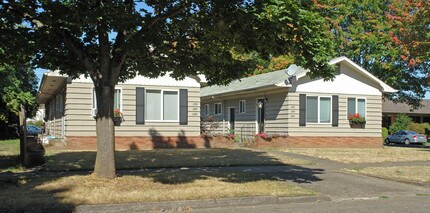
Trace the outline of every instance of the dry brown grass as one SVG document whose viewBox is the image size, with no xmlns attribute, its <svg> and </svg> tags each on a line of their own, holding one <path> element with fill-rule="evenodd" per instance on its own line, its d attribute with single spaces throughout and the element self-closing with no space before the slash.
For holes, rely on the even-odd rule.
<svg viewBox="0 0 430 213">
<path fill-rule="evenodd" d="M 301 154 L 307 155 L 320 158 L 327 159 L 344 163 L 369 163 L 392 162 L 402 162 L 425 161 L 430 161 L 430 148 L 413 148 L 391 147 L 385 147 L 383 148 L 303 148 L 285 149 L 284 151 Z"/>
<path fill-rule="evenodd" d="M 359 169 L 354 169 L 346 170 L 352 172 L 369 175 L 393 180 L 398 180 L 415 182 L 426 183 L 430 183 L 430 166 L 396 166 L 394 167 L 370 167 Z"/>
<path fill-rule="evenodd" d="M 272 154 L 262 151 L 255 151 L 240 149 L 161 149 L 157 150 L 142 150 L 116 151 L 116 168 L 120 170 L 125 169 L 163 168 L 193 167 L 232 166 L 272 165 L 308 165 L 312 162 L 292 158 L 285 156 Z M 96 152 L 92 151 L 49 151 L 47 155 L 47 169 L 55 171 L 86 170 L 92 170 L 94 165 Z"/>
<path fill-rule="evenodd" d="M 203 199 L 267 195 L 278 196 L 294 196 L 315 195 L 313 191 L 296 186 L 282 180 L 258 174 L 230 172 L 221 173 L 181 171 L 159 173 L 155 172 L 140 175 L 122 176 L 112 180 L 101 179 L 91 176 L 83 176 L 77 175 L 60 177 L 28 178 L 19 180 L 16 184 L 3 186 L 0 196 L 0 210 L 25 210 L 29 209 L 47 211 L 68 211 L 76 205 L 87 204 L 116 203 L 143 202 L 178 200 Z"/>
</svg>

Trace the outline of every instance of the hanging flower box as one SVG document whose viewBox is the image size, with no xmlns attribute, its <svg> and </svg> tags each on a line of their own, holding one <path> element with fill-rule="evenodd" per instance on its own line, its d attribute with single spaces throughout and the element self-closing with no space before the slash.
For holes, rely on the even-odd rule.
<svg viewBox="0 0 430 213">
<path fill-rule="evenodd" d="M 348 117 L 349 123 L 351 128 L 365 128 L 366 121 L 364 117 L 363 117 L 358 113 L 354 113 L 356 114 L 352 114 L 348 115 Z"/>
<path fill-rule="evenodd" d="M 366 122 L 350 122 L 350 127 L 353 128 L 365 128 L 365 126 Z"/>
<path fill-rule="evenodd" d="M 120 126 L 121 124 L 124 120 L 122 112 L 119 111 L 119 109 L 115 109 L 114 112 L 114 117 L 113 122 L 114 120 L 114 126 Z"/>
</svg>

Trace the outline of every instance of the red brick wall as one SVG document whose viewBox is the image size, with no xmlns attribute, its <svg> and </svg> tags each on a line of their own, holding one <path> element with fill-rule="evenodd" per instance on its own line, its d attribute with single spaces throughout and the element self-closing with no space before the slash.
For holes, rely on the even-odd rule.
<svg viewBox="0 0 430 213">
<path fill-rule="evenodd" d="M 258 138 L 254 147 L 259 148 L 277 147 L 280 148 L 319 148 L 317 147 L 326 148 L 378 148 L 383 146 L 382 139 L 381 137 L 300 137 L 290 136 L 285 138 L 275 138 L 270 141 L 268 141 Z"/>
<path fill-rule="evenodd" d="M 234 142 L 225 140 L 206 140 L 198 136 L 196 137 L 147 137 L 117 136 L 115 139 L 115 148 L 118 150 L 138 150 L 145 149 L 168 148 L 230 148 L 234 147 Z M 96 150 L 96 137 L 88 136 L 82 137 L 67 137 L 67 149 L 76 150 Z"/>
<path fill-rule="evenodd" d="M 224 137 L 216 137 L 209 140 L 206 140 L 200 137 L 124 137 L 116 136 L 116 149 L 121 150 L 136 150 L 162 148 L 233 148 L 237 145 L 231 140 L 229 140 Z M 294 137 L 290 136 L 285 138 L 279 137 L 268 141 L 258 138 L 253 146 L 255 148 L 267 148 L 271 147 L 280 148 L 312 148 L 321 147 L 328 148 L 332 147 L 355 148 L 374 148 L 383 147 L 382 138 L 376 137 Z M 67 148 L 73 150 L 96 150 L 96 137 L 67 137 Z"/>
</svg>

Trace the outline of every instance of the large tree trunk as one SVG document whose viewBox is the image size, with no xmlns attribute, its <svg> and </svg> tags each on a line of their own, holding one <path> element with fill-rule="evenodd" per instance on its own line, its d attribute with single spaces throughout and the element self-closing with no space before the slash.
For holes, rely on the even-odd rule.
<svg viewBox="0 0 430 213">
<path fill-rule="evenodd" d="M 113 115 L 114 85 L 106 84 L 101 83 L 101 84 L 95 86 L 97 102 L 97 109 L 98 109 L 96 121 L 97 145 L 97 152 L 94 173 L 98 177 L 111 179 L 116 177 L 115 162 L 115 132 L 113 120 Z"/>
</svg>

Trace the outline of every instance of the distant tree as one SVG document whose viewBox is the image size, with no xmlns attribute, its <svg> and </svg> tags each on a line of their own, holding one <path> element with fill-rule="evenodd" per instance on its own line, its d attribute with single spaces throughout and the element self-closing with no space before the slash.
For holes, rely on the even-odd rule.
<svg viewBox="0 0 430 213">
<path fill-rule="evenodd" d="M 331 31 L 335 37 L 338 55 L 345 55 L 370 72 L 400 92 L 393 94 L 385 94 L 396 102 L 405 102 L 414 107 L 420 106 L 420 101 L 430 89 L 430 78 L 429 74 L 430 64 L 430 1 L 426 0 L 384 0 L 380 1 L 366 0 L 320 0 L 317 4 L 321 11 L 332 24 Z"/>
<path fill-rule="evenodd" d="M 0 66 L 0 139 L 7 139 L 17 137 L 16 133 L 19 123 L 18 115 L 21 104 L 25 107 L 28 117 L 32 117 L 36 113 L 38 106 L 35 99 L 37 82 L 37 78 L 33 70 L 27 65 L 13 67 L 9 65 L 4 64 Z"/>
<path fill-rule="evenodd" d="M 93 80 L 97 101 L 96 131 L 97 135 L 97 153 L 94 174 L 100 177 L 109 178 L 115 177 L 113 106 L 114 87 L 117 83 L 133 77 L 137 74 L 149 77 L 156 77 L 172 71 L 170 75 L 177 79 L 183 79 L 186 75 L 205 74 L 209 84 L 226 84 L 249 73 L 255 69 L 255 63 L 248 55 L 256 55 L 263 60 L 282 54 L 290 54 L 295 56 L 295 63 L 310 69 L 311 76 L 320 76 L 328 79 L 333 76 L 334 70 L 327 62 L 334 54 L 333 43 L 328 30 L 329 25 L 320 14 L 312 1 L 276 0 L 263 1 L 231 0 L 215 0 L 211 1 L 195 0 L 155 0 L 137 1 L 129 0 L 115 1 L 109 0 L 73 1 L 33 1 L 28 0 L 18 1 L 1 1 L 0 10 L 1 42 L 4 56 L 0 60 L 4 60 L 18 53 L 25 56 L 35 65 L 42 68 L 55 69 L 72 77 L 76 77 L 82 74 Z"/>
<path fill-rule="evenodd" d="M 404 114 L 398 114 L 395 118 L 394 123 L 389 127 L 389 131 L 391 134 L 396 132 L 400 130 L 406 130 L 411 123 L 412 123 L 412 119 L 408 116 Z"/>
</svg>

